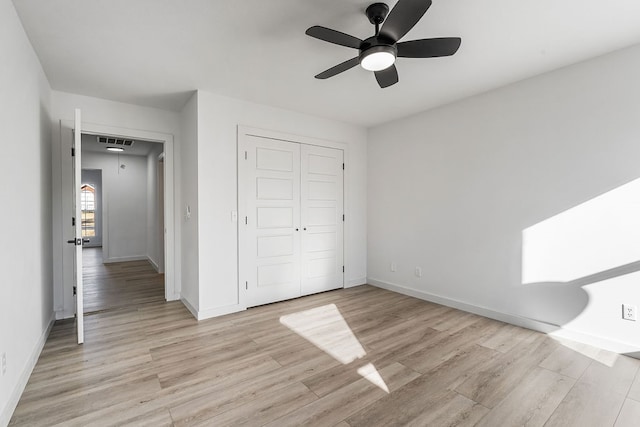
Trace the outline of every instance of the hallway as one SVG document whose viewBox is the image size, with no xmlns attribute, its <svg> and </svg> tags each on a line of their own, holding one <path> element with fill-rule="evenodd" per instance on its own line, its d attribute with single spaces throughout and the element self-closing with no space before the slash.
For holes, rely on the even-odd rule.
<svg viewBox="0 0 640 427">
<path fill-rule="evenodd" d="M 117 309 L 164 301 L 164 274 L 158 274 L 147 260 L 102 264 L 102 248 L 83 248 L 84 309 L 85 314 Z"/>
</svg>

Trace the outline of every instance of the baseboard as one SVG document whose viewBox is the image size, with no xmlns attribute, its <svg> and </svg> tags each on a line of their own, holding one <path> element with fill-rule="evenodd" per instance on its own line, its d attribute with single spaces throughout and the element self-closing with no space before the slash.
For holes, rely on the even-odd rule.
<svg viewBox="0 0 640 427">
<path fill-rule="evenodd" d="M 179 294 L 175 294 L 166 298 L 166 301 L 176 301 L 181 299 L 181 295 Z"/>
<path fill-rule="evenodd" d="M 203 310 L 199 311 L 197 317 L 198 320 L 203 320 L 224 315 L 242 311 L 246 310 L 246 307 L 236 304 L 234 305 L 226 306 Z"/>
<path fill-rule="evenodd" d="M 566 329 L 561 326 L 534 319 L 497 311 L 484 307 L 471 304 L 461 301 L 387 282 L 372 278 L 368 278 L 368 284 L 391 291 L 472 313 L 496 320 L 544 333 L 556 338 L 567 339 L 600 348 L 617 353 L 627 355 L 638 358 L 640 351 L 637 347 L 613 340 Z"/>
<path fill-rule="evenodd" d="M 59 320 L 72 318 L 76 316 L 74 311 L 69 311 L 61 310 L 55 312 L 55 320 Z"/>
<path fill-rule="evenodd" d="M 549 335 L 560 340 L 566 339 L 606 350 L 638 359 L 640 359 L 640 348 L 621 342 L 568 329 L 564 328 L 561 328 L 553 332 L 549 333 Z"/>
<path fill-rule="evenodd" d="M 55 313 L 52 314 L 47 327 L 39 339 L 23 370 L 15 387 L 1 413 L 0 414 L 0 426 L 7 426 L 10 421 L 29 379 L 38 360 L 44 346 L 55 321 Z"/>
<path fill-rule="evenodd" d="M 362 285 L 367 284 L 367 278 L 365 277 L 360 277 L 362 278 L 352 279 L 346 282 L 344 286 L 345 289 Z"/>
<path fill-rule="evenodd" d="M 198 319 L 198 311 L 186 298 L 182 297 L 181 296 L 180 300 L 183 304 L 194 317 L 194 318 Z"/>
<path fill-rule="evenodd" d="M 237 304 L 233 305 L 203 310 L 196 310 L 190 302 L 184 298 L 181 298 L 181 301 L 185 306 L 198 321 L 220 316 L 237 312 L 246 310 L 246 307 L 241 306 Z"/>
<path fill-rule="evenodd" d="M 116 257 L 112 257 L 104 259 L 103 263 L 107 264 L 110 263 L 126 262 L 133 261 L 148 260 L 148 257 L 145 255 L 141 256 L 136 256 Z"/>
<path fill-rule="evenodd" d="M 147 260 L 152 266 L 157 273 L 160 273 L 160 269 L 158 265 L 151 257 L 147 256 Z"/>
</svg>

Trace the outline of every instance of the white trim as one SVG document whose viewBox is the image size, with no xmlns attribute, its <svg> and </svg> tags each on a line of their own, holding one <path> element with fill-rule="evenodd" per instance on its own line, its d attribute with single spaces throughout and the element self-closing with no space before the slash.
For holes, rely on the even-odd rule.
<svg viewBox="0 0 640 427">
<path fill-rule="evenodd" d="M 340 149 L 346 151 L 348 144 L 345 143 L 293 134 L 277 131 L 264 129 L 243 125 L 238 125 L 238 134 L 278 140 L 310 145 L 314 145 L 324 147 Z"/>
<path fill-rule="evenodd" d="M 154 260 L 149 256 L 146 257 L 147 260 L 152 266 L 157 273 L 161 273 L 159 271 L 159 267 L 156 261 Z"/>
<path fill-rule="evenodd" d="M 51 330 L 54 324 L 56 315 L 53 312 L 47 327 L 43 332 L 25 365 L 16 385 L 11 393 L 7 402 L 0 414 L 0 426 L 7 426 L 16 408 L 33 370 L 37 362 Z"/>
<path fill-rule="evenodd" d="M 175 223 L 175 157 L 174 136 L 170 134 L 91 123 L 82 123 L 82 133 L 89 134 L 132 138 L 162 143 L 164 155 L 164 196 L 165 242 L 164 246 L 165 270 L 165 300 L 170 301 L 179 299 L 180 293 L 180 281 L 177 275 L 178 268 L 176 255 L 175 238 L 179 226 Z M 138 258 L 108 258 L 108 238 L 107 233 L 103 233 L 103 248 L 107 245 L 107 250 L 102 252 L 105 257 L 104 263 L 127 261 L 132 260 L 147 259 L 146 257 Z M 65 146 L 62 140 L 62 126 L 73 128 L 73 121 L 61 120 L 61 149 L 64 150 Z M 64 252 L 65 243 L 63 238 L 60 242 Z M 66 306 L 62 311 L 67 313 Z M 103 212 L 103 216 L 109 212 Z"/>
<path fill-rule="evenodd" d="M 238 220 L 236 224 L 237 228 L 237 251 L 238 303 L 236 311 L 246 310 L 247 306 L 246 288 L 243 284 L 245 281 L 241 267 L 242 259 L 242 249 L 243 245 L 241 239 L 243 235 L 240 228 L 242 219 L 247 210 L 245 198 L 241 196 L 245 190 L 241 170 L 243 166 L 240 160 L 244 158 L 244 148 L 241 142 L 241 136 L 252 136 L 309 145 L 338 149 L 343 151 L 343 162 L 345 166 L 343 173 L 343 212 L 345 219 L 343 226 L 343 262 L 345 269 L 343 276 L 343 288 L 354 286 L 366 283 L 366 278 L 346 281 L 350 270 L 348 245 L 349 225 L 351 220 L 348 205 L 349 195 L 348 191 L 349 185 L 349 147 L 347 143 L 333 141 L 264 129 L 239 124 L 237 128 L 236 143 L 237 152 L 236 177 L 237 186 L 236 193 Z"/>
<path fill-rule="evenodd" d="M 640 348 L 621 342 L 576 331 L 564 328 L 561 328 L 548 334 L 551 336 L 560 339 L 566 339 L 586 344 L 606 350 L 616 353 L 621 354 L 640 359 Z"/>
<path fill-rule="evenodd" d="M 501 312 L 449 298 L 372 278 L 368 278 L 368 284 L 384 289 L 457 309 L 507 323 L 545 333 L 552 337 L 568 339 L 604 349 L 612 352 L 629 355 L 637 358 L 640 351 L 639 348 L 617 341 L 602 337 L 595 336 L 564 328 L 562 326 L 512 314 Z"/>
<path fill-rule="evenodd" d="M 186 298 L 182 297 L 181 296 L 180 300 L 187 309 L 193 316 L 194 318 L 198 319 L 198 312 L 191 304 Z"/>
<path fill-rule="evenodd" d="M 136 261 L 145 260 L 149 260 L 148 256 L 144 255 L 140 255 L 142 256 L 133 256 L 117 257 L 113 257 L 107 258 L 103 261 L 105 264 L 123 262 Z"/>
<path fill-rule="evenodd" d="M 237 304 L 209 309 L 202 311 L 198 311 L 186 298 L 182 297 L 180 300 L 183 304 L 189 311 L 198 321 L 229 314 L 246 310 L 246 307 L 241 306 Z"/>
<path fill-rule="evenodd" d="M 224 315 L 238 312 L 246 310 L 247 308 L 238 304 L 234 304 L 236 305 L 232 305 L 203 310 L 198 312 L 196 316 L 197 320 L 203 320 Z"/>
</svg>

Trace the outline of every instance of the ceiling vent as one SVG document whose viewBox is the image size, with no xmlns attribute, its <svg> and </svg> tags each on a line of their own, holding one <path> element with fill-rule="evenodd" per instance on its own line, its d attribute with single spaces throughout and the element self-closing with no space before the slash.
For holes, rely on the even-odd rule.
<svg viewBox="0 0 640 427">
<path fill-rule="evenodd" d="M 134 141 L 130 139 L 126 139 L 109 137 L 101 136 L 97 136 L 97 141 L 100 143 L 121 146 L 127 146 L 129 147 L 133 145 Z"/>
</svg>

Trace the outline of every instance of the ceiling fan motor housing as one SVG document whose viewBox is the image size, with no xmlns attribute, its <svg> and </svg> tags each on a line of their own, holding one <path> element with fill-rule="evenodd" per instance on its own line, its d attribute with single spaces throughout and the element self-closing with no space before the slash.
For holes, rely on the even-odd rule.
<svg viewBox="0 0 640 427">
<path fill-rule="evenodd" d="M 397 57 L 397 48 L 395 43 L 382 37 L 378 37 L 374 36 L 367 39 L 363 41 L 360 47 L 360 51 L 359 58 L 361 62 L 364 57 L 373 53 L 380 52 L 386 52 L 390 53 L 395 57 Z"/>
<path fill-rule="evenodd" d="M 388 5 L 384 3 L 374 3 L 367 7 L 365 13 L 371 23 L 378 26 L 384 22 L 389 11 Z"/>
</svg>

